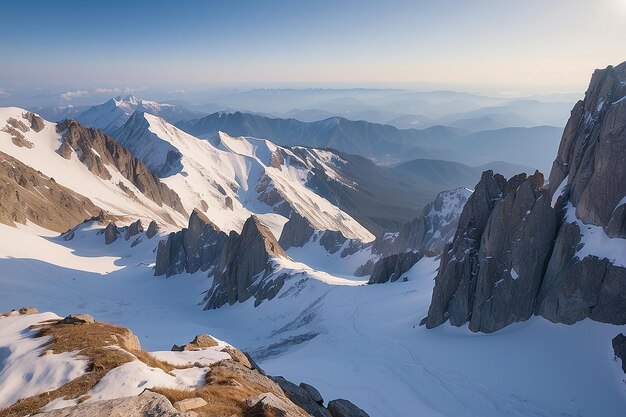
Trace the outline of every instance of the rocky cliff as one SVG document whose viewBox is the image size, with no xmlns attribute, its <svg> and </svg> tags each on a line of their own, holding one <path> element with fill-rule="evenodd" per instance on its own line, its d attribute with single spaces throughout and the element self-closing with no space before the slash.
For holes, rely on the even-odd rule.
<svg viewBox="0 0 626 417">
<path fill-rule="evenodd" d="M 108 180 L 112 178 L 111 174 L 106 167 L 107 164 L 116 167 L 124 177 L 132 182 L 146 196 L 159 205 L 166 205 L 181 213 L 185 213 L 179 197 L 176 193 L 160 181 L 156 175 L 149 170 L 147 166 L 132 155 L 129 151 L 103 132 L 97 129 L 84 127 L 75 120 L 65 120 L 57 125 L 57 131 L 62 134 L 63 142 L 57 152 L 68 160 L 74 151 L 80 161 L 88 167 L 89 171 L 101 178 Z"/>
<path fill-rule="evenodd" d="M 189 218 L 188 227 L 177 232 L 171 232 L 167 239 L 159 242 L 157 249 L 155 272 L 155 276 L 165 275 L 169 276 L 185 272 L 194 273 L 199 270 L 206 271 L 215 266 L 227 241 L 228 236 L 218 228 L 203 214 L 199 210 L 194 210 Z"/>
<path fill-rule="evenodd" d="M 240 236 L 235 232 L 231 232 L 222 251 L 214 273 L 213 285 L 206 295 L 206 309 L 218 308 L 227 303 L 232 304 L 245 301 L 254 296 L 258 305 L 262 300 L 273 298 L 282 287 L 285 278 L 280 276 L 266 282 L 263 278 L 270 275 L 273 271 L 271 263 L 271 258 L 287 256 L 268 228 L 260 222 L 256 216 L 251 216 L 245 223 Z"/>
<path fill-rule="evenodd" d="M 78 194 L 67 188 L 56 183 L 54 179 L 46 176 L 5 153 L 0 152 L 0 222 L 14 227 L 16 223 L 24 224 L 29 221 L 47 229 L 59 232 L 64 231 L 87 218 L 97 215 L 101 211 L 88 198 Z"/>
<path fill-rule="evenodd" d="M 534 312 L 554 322 L 571 323 L 587 318 L 617 324 L 626 324 L 626 275 L 624 217 L 626 197 L 626 63 L 595 72 L 584 100 L 577 104 L 565 129 L 559 151 L 552 170 L 548 188 L 543 187 L 543 175 L 537 172 L 529 177 L 522 173 L 505 182 L 503 177 L 488 171 L 484 173 L 474 193 L 465 205 L 454 240 L 443 253 L 426 322 L 427 327 L 432 328 L 448 320 L 456 327 L 468 322 L 472 331 L 493 332 L 517 321 L 527 320 Z"/>
</svg>

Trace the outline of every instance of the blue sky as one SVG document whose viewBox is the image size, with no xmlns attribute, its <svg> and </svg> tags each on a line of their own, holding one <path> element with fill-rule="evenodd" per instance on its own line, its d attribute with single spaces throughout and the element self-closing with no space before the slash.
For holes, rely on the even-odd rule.
<svg viewBox="0 0 626 417">
<path fill-rule="evenodd" d="M 74 87 L 161 85 L 246 85 L 375 86 L 426 85 L 454 87 L 477 86 L 558 91 L 578 91 L 587 84 L 592 69 L 626 60 L 626 0 L 511 0 L 315 1 L 62 1 L 20 1 L 3 1 L 3 23 L 0 27 L 0 47 L 4 54 L 0 66 L 0 88 L 65 86 Z"/>
</svg>

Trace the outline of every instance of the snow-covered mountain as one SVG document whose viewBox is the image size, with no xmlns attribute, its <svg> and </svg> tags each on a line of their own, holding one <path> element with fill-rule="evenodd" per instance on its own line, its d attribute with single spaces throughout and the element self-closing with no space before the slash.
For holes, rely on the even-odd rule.
<svg viewBox="0 0 626 417">
<path fill-rule="evenodd" d="M 201 116 L 201 114 L 188 110 L 180 106 L 141 99 L 131 95 L 124 97 L 119 97 L 113 98 L 102 104 L 93 106 L 74 117 L 79 121 L 87 126 L 99 128 L 109 134 L 113 133 L 126 122 L 135 111 L 146 112 L 163 118 L 173 123 L 183 120 L 193 119 Z"/>
<path fill-rule="evenodd" d="M 182 131 L 158 117 L 148 113 L 136 112 L 115 135 L 119 142 L 161 177 L 164 183 L 177 190 L 187 212 L 198 209 L 223 231 L 240 231 L 247 219 L 254 214 L 270 227 L 278 239 L 283 225 L 294 211 L 306 217 L 317 229 L 339 231 L 347 237 L 368 241 L 374 240 L 374 236 L 353 218 L 307 186 L 311 179 L 311 160 L 324 166 L 326 175 L 334 181 L 346 182 L 334 169 L 333 165 L 338 156 L 328 151 L 303 149 L 306 157 L 301 156 L 289 149 L 277 146 L 267 140 L 240 137 L 235 138 L 221 132 L 214 141 L 198 139 Z"/>
</svg>

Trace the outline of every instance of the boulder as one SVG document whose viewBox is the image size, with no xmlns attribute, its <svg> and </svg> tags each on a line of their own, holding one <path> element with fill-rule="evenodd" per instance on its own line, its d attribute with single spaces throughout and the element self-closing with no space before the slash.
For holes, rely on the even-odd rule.
<svg viewBox="0 0 626 417">
<path fill-rule="evenodd" d="M 65 317 L 61 322 L 63 324 L 90 324 L 95 323 L 95 319 L 91 316 L 87 314 L 73 314 Z"/>
<path fill-rule="evenodd" d="M 299 384 L 300 388 L 301 388 L 307 392 L 311 399 L 320 405 L 323 405 L 323 398 L 319 391 L 314 387 L 311 385 L 305 383 L 301 383 Z"/>
<path fill-rule="evenodd" d="M 199 408 L 204 406 L 208 404 L 203 398 L 197 397 L 192 397 L 194 398 L 189 398 L 178 401 L 173 404 L 174 408 L 181 412 L 185 412 Z"/>
<path fill-rule="evenodd" d="M 248 356 L 243 352 L 235 348 L 231 347 L 227 347 L 221 350 L 229 354 L 233 360 L 240 363 L 246 367 L 250 369 L 256 369 L 254 365 L 250 360 Z"/>
<path fill-rule="evenodd" d="M 329 402 L 327 407 L 332 417 L 370 417 L 366 412 L 349 401 L 344 399 L 337 399 Z"/>
<path fill-rule="evenodd" d="M 328 410 L 323 407 L 314 399 L 310 395 L 308 391 L 279 376 L 275 377 L 271 377 L 281 388 L 290 400 L 309 414 L 314 417 L 332 417 Z"/>
<path fill-rule="evenodd" d="M 175 409 L 168 399 L 162 395 L 149 391 L 144 391 L 140 396 L 128 397 L 80 404 L 76 406 L 67 407 L 35 415 L 41 417 L 101 417 L 120 416 L 129 417 L 182 417 L 187 416 Z"/>
<path fill-rule="evenodd" d="M 36 314 L 38 313 L 38 309 L 34 307 L 23 307 L 18 309 L 18 313 L 21 315 L 25 315 Z"/>
<path fill-rule="evenodd" d="M 309 415 L 304 411 L 293 403 L 285 398 L 280 397 L 271 392 L 268 392 L 246 399 L 245 404 L 247 415 L 256 416 L 271 416 L 308 417 Z"/>
<path fill-rule="evenodd" d="M 174 351 L 189 351 L 200 350 L 206 348 L 218 346 L 219 343 L 212 337 L 206 334 L 201 334 L 196 336 L 192 341 L 182 346 L 174 345 L 171 350 Z"/>
</svg>

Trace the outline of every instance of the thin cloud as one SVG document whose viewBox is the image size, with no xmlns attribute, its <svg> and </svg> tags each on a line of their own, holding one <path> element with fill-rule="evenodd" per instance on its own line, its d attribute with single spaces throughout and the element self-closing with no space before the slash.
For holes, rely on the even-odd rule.
<svg viewBox="0 0 626 417">
<path fill-rule="evenodd" d="M 8 96 L 11 95 L 2 88 L 0 88 L 0 96 Z"/>
<path fill-rule="evenodd" d="M 126 87 L 122 88 L 118 87 L 113 87 L 111 88 L 97 88 L 93 91 L 98 94 L 112 94 L 129 93 L 146 90 L 146 87 L 136 88 L 132 88 Z"/>
<path fill-rule="evenodd" d="M 89 92 L 85 90 L 76 90 L 72 91 L 68 91 L 61 94 L 61 97 L 66 100 L 71 100 L 74 98 L 88 96 Z"/>
</svg>

